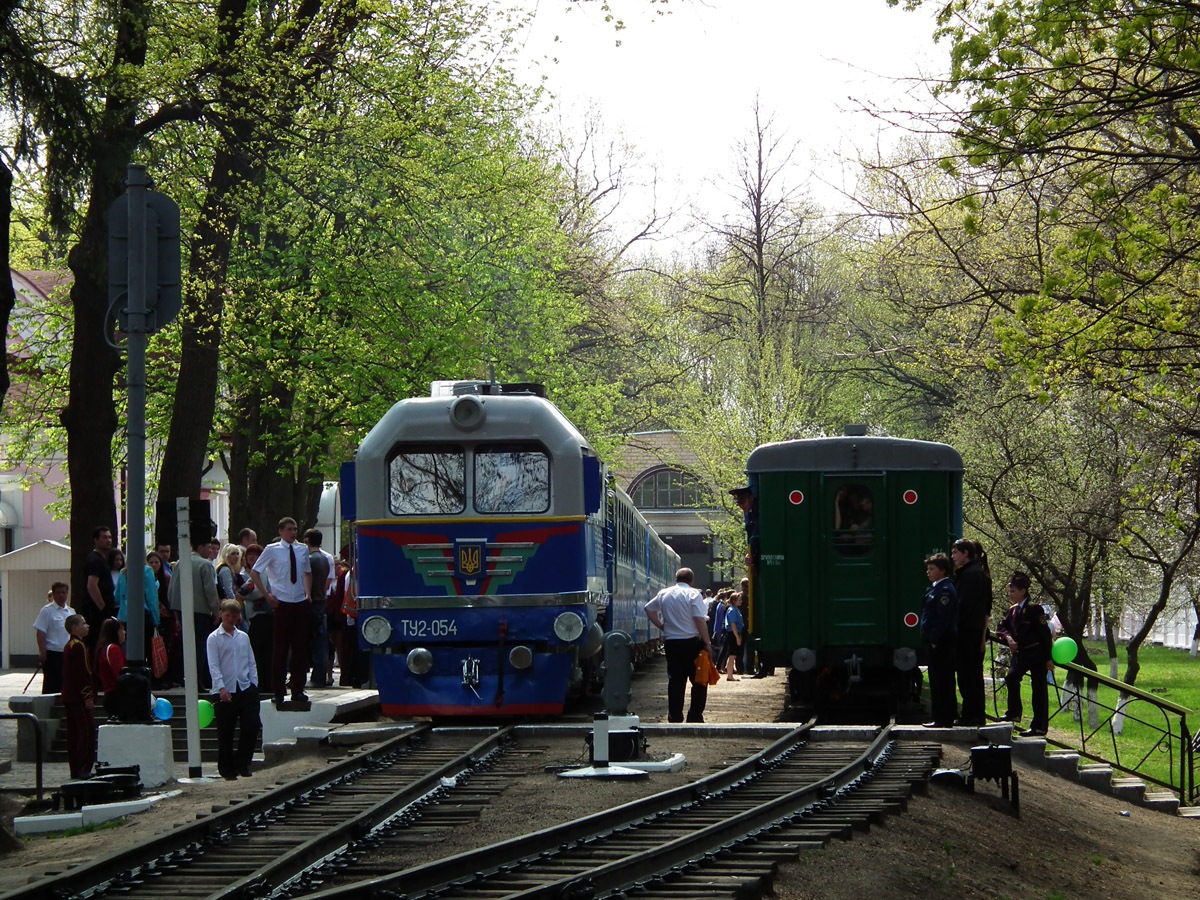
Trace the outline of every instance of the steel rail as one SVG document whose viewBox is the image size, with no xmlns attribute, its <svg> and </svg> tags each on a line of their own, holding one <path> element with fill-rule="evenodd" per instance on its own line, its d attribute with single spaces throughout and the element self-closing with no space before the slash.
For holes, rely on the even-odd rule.
<svg viewBox="0 0 1200 900">
<path fill-rule="evenodd" d="M 827 803 L 872 772 L 878 764 L 892 750 L 891 727 L 884 728 L 860 757 L 829 776 L 675 839 L 622 859 L 536 887 L 506 895 L 511 900 L 541 900 L 565 897 L 592 897 L 635 885 L 693 865 L 715 849 L 750 840 L 763 831 L 784 824 L 812 809 L 817 804 Z"/>
<path fill-rule="evenodd" d="M 402 878 L 404 895 L 444 887 L 451 890 L 456 882 L 475 879 L 475 874 L 516 869 L 518 860 L 533 858 L 558 850 L 563 844 L 573 844 L 585 838 L 627 827 L 632 822 L 649 822 L 675 809 L 706 800 L 781 764 L 806 741 L 817 721 L 811 719 L 758 752 L 732 766 L 695 781 L 563 824 L 408 869 L 400 873 L 363 880 L 304 895 L 313 900 L 340 897 L 392 896 Z"/>
<path fill-rule="evenodd" d="M 149 862 L 173 853 L 193 852 L 207 843 L 237 830 L 240 825 L 315 790 L 352 778 L 374 765 L 374 760 L 396 752 L 432 731 L 432 724 L 422 723 L 367 752 L 344 759 L 302 777 L 248 798 L 225 809 L 156 837 L 152 845 L 135 846 L 87 864 L 40 879 L 26 886 L 0 895 L 0 900 L 59 900 L 72 897 L 86 897 L 109 888 L 112 880 L 129 872 L 138 871 Z"/>
<path fill-rule="evenodd" d="M 308 870 L 347 849 L 353 842 L 366 837 L 404 811 L 435 800 L 448 791 L 443 779 L 453 776 L 456 780 L 498 752 L 501 745 L 511 738 L 514 726 L 510 725 L 486 737 L 462 754 L 357 815 L 332 827 L 297 846 L 256 871 L 224 889 L 209 894 L 211 900 L 254 900 L 277 895 L 276 888 L 283 888 L 303 876 Z"/>
</svg>

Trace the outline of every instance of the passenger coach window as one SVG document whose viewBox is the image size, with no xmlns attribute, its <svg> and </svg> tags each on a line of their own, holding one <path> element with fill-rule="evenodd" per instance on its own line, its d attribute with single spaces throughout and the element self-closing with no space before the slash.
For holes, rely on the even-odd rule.
<svg viewBox="0 0 1200 900">
<path fill-rule="evenodd" d="M 842 556 L 862 556 L 870 553 L 873 543 L 874 517 L 873 494 L 867 485 L 844 485 L 836 491 L 833 514 L 834 522 L 833 532 L 835 548 Z"/>
<path fill-rule="evenodd" d="M 399 452 L 389 461 L 389 505 L 392 513 L 398 515 L 429 515 L 462 513 L 465 508 L 465 462 L 463 450 L 456 448 L 427 448 Z"/>
<path fill-rule="evenodd" d="M 538 446 L 510 446 L 483 447 L 474 452 L 474 507 L 478 513 L 540 513 L 550 508 L 550 462 L 547 453 Z"/>
</svg>

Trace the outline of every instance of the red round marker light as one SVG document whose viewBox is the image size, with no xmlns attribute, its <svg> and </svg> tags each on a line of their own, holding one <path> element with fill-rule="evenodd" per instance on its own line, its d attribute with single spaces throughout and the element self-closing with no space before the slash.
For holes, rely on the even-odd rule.
<svg viewBox="0 0 1200 900">
<path fill-rule="evenodd" d="M 904 492 L 902 496 L 904 503 L 911 505 L 915 504 L 918 499 L 918 495 L 916 491 L 909 489 Z"/>
<path fill-rule="evenodd" d="M 917 626 L 919 622 L 919 618 L 916 613 L 910 612 L 904 615 L 904 624 L 908 627 L 912 628 Z"/>
<path fill-rule="evenodd" d="M 794 490 L 789 493 L 789 501 L 794 505 L 800 505 L 804 500 L 804 495 L 802 491 Z"/>
</svg>

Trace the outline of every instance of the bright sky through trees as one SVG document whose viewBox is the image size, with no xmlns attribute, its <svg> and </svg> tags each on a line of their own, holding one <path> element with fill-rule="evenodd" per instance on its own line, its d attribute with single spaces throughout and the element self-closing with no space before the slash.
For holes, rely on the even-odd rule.
<svg viewBox="0 0 1200 900">
<path fill-rule="evenodd" d="M 514 0 L 519 7 L 537 11 L 520 60 L 530 81 L 543 76 L 569 128 L 593 108 L 599 111 L 607 134 L 619 133 L 659 167 L 660 177 L 680 184 L 665 194 L 701 204 L 709 216 L 721 202 L 721 186 L 731 176 L 734 143 L 749 138 L 755 97 L 787 144 L 798 143 L 796 181 L 813 172 L 812 192 L 822 203 L 835 204 L 838 190 L 853 188 L 853 167 L 844 170 L 842 162 L 895 141 L 882 122 L 861 111 L 864 105 L 883 110 L 925 108 L 925 92 L 911 80 L 917 75 L 942 73 L 944 50 L 932 42 L 932 12 L 927 8 L 913 12 L 888 7 L 885 0 L 675 0 L 663 6 L 644 0 L 612 0 L 613 12 L 627 24 L 620 32 L 604 22 L 599 2 L 577 3 L 566 0 Z"/>
</svg>

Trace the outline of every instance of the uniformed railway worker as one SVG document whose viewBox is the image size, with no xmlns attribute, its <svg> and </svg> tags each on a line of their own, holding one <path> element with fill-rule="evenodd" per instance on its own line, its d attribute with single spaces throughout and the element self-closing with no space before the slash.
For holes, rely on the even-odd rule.
<svg viewBox="0 0 1200 900">
<path fill-rule="evenodd" d="M 1032 690 L 1033 719 L 1028 730 L 1021 732 L 1022 737 L 1044 736 L 1048 727 L 1048 687 L 1045 673 L 1053 668 L 1051 652 L 1052 638 L 1044 607 L 1030 599 L 1029 590 L 1031 583 L 1028 575 L 1019 571 L 1013 573 L 1008 584 L 1009 593 L 1013 603 L 997 630 L 998 635 L 1010 648 L 1012 659 L 1005 681 L 1008 691 L 1008 709 L 1004 717 L 1007 721 L 1020 722 L 1022 715 L 1021 680 L 1027 672 L 1031 674 Z"/>
<path fill-rule="evenodd" d="M 712 648 L 706 616 L 707 611 L 702 592 L 692 586 L 694 576 L 691 569 L 684 567 L 677 571 L 675 585 L 663 589 L 644 606 L 647 616 L 656 627 L 663 631 L 668 675 L 668 722 L 684 722 L 683 703 L 686 684 L 695 671 L 695 660 L 701 651 L 712 654 Z M 703 722 L 708 685 L 693 683 L 686 722 Z"/>
</svg>

